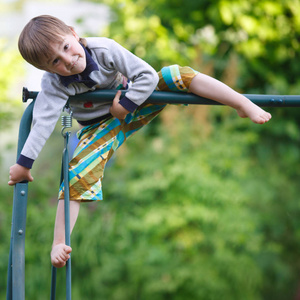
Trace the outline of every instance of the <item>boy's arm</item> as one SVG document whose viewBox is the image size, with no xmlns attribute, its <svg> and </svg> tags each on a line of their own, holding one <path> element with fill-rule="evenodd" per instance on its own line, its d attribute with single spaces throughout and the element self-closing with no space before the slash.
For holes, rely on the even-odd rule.
<svg viewBox="0 0 300 300">
<path fill-rule="evenodd" d="M 9 175 L 10 173 L 9 179 L 10 179 L 8 183 L 10 186 L 15 185 L 15 184 L 25 180 L 30 181 L 30 182 L 33 181 L 33 177 L 31 175 L 30 169 L 22 166 L 18 164 L 16 164 L 12 166 L 11 165 Z"/>
<path fill-rule="evenodd" d="M 134 112 L 136 108 L 143 104 L 152 93 L 156 87 L 159 80 L 158 74 L 149 64 L 126 49 L 114 41 L 109 39 L 108 46 L 108 50 L 104 58 L 103 64 L 105 68 L 119 71 L 122 74 L 131 81 L 131 85 L 125 93 L 125 95 L 120 99 L 119 104 L 125 108 L 128 112 Z"/>
<path fill-rule="evenodd" d="M 67 88 L 62 85 L 57 77 L 58 75 L 45 72 L 42 79 L 41 86 L 41 90 L 38 94 L 34 104 L 32 126 L 28 137 L 23 147 L 20 155 L 18 158 L 17 163 L 26 168 L 31 168 L 34 162 L 48 139 L 52 133 L 64 107 L 70 95 L 74 95 L 75 91 L 74 87 Z"/>
</svg>

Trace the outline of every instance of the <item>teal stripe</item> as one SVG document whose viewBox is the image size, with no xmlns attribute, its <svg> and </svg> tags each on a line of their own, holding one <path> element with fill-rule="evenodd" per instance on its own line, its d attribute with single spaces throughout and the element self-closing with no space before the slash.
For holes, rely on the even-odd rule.
<svg viewBox="0 0 300 300">
<path fill-rule="evenodd" d="M 173 91 L 178 91 L 178 89 L 175 84 L 174 85 L 173 78 L 174 70 L 171 69 L 171 65 L 170 67 L 164 67 L 161 71 L 162 76 L 169 89 Z"/>
</svg>

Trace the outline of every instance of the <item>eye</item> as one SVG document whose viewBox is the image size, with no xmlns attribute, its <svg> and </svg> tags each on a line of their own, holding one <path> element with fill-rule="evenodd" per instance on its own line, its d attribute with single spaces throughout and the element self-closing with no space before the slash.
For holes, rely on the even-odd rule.
<svg viewBox="0 0 300 300">
<path fill-rule="evenodd" d="M 59 59 L 57 58 L 53 60 L 52 64 L 55 65 L 59 62 Z"/>
<path fill-rule="evenodd" d="M 69 44 L 65 44 L 64 49 L 64 50 L 68 50 L 69 48 Z"/>
</svg>

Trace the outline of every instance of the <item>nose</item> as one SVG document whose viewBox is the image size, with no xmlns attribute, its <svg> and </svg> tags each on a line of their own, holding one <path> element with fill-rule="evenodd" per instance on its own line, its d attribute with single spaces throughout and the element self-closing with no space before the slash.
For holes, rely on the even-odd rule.
<svg viewBox="0 0 300 300">
<path fill-rule="evenodd" d="M 70 55 L 66 54 L 62 57 L 62 59 L 63 61 L 66 66 L 69 66 L 72 62 L 72 57 Z"/>
</svg>

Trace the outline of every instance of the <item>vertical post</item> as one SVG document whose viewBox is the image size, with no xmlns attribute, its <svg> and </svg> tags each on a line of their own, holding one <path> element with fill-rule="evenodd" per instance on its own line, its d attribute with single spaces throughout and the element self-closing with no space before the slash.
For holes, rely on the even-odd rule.
<svg viewBox="0 0 300 300">
<path fill-rule="evenodd" d="M 13 278 L 12 276 L 13 298 L 11 299 L 16 300 L 25 299 L 25 235 L 26 225 L 27 205 L 27 201 L 28 183 L 20 183 L 15 186 L 14 193 L 14 198 L 13 211 L 15 212 L 13 218 L 13 236 L 12 259 L 12 270 Z"/>
<path fill-rule="evenodd" d="M 6 300 L 25 300 L 25 234 L 26 226 L 27 204 L 28 182 L 22 182 L 16 184 L 14 188 L 13 207 L 12 217 L 11 238 L 7 278 L 7 293 Z M 29 134 L 31 127 L 33 105 L 34 107 L 34 100 L 26 109 L 22 117 L 20 124 L 18 142 L 17 157 L 19 156 Z"/>
<path fill-rule="evenodd" d="M 20 183 L 15 186 L 14 191 L 13 209 L 12 226 L 11 241 L 9 263 L 8 267 L 7 290 L 7 300 L 21 300 L 25 299 L 25 235 L 26 223 L 27 205 L 27 201 L 28 183 Z"/>
<path fill-rule="evenodd" d="M 68 142 L 70 133 L 68 132 L 66 133 L 65 134 L 65 147 L 63 155 L 63 166 L 64 188 L 64 201 L 65 223 L 65 241 L 66 245 L 71 246 L 70 235 L 70 216 L 69 195 L 69 165 Z M 66 263 L 66 300 L 71 300 L 71 256 L 70 258 Z"/>
<path fill-rule="evenodd" d="M 12 298 L 12 240 L 10 244 L 9 259 L 8 265 L 7 280 L 7 287 L 6 296 L 6 300 L 11 300 Z M 11 235 L 12 237 L 12 234 Z"/>
<path fill-rule="evenodd" d="M 70 132 L 63 133 L 65 129 L 72 127 L 72 113 L 67 117 L 62 115 L 62 125 L 63 127 L 61 132 L 64 138 L 64 148 L 63 152 L 62 159 L 61 175 L 60 184 L 64 183 L 64 206 L 65 228 L 65 244 L 69 246 L 71 245 L 70 238 L 70 216 L 69 193 L 69 162 L 68 145 L 70 134 Z M 69 259 L 66 263 L 66 300 L 71 300 L 71 255 Z M 56 279 L 57 269 L 52 265 L 51 288 L 51 292 L 50 299 L 55 300 L 56 294 Z"/>
<path fill-rule="evenodd" d="M 55 300 L 56 294 L 56 281 L 57 269 L 53 266 L 52 265 L 51 274 L 51 287 L 50 300 Z"/>
</svg>

